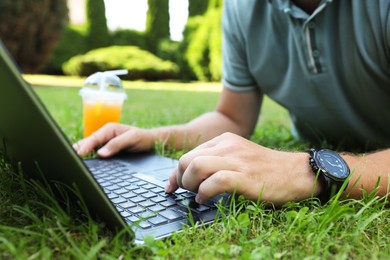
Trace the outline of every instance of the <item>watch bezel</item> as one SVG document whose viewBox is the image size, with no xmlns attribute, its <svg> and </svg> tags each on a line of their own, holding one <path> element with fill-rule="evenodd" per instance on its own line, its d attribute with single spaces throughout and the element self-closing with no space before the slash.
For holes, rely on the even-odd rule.
<svg viewBox="0 0 390 260">
<path fill-rule="evenodd" d="M 312 157 L 315 162 L 316 165 L 319 169 L 326 177 L 330 178 L 334 181 L 339 182 L 343 182 L 347 179 L 350 174 L 350 171 L 348 165 L 342 157 L 337 153 L 331 150 L 327 149 L 320 149 L 318 150 L 314 150 Z M 343 177 L 336 176 L 339 175 L 333 171 L 331 171 L 327 168 L 325 167 L 323 162 L 320 160 L 327 154 L 337 158 L 344 171 Z"/>
</svg>

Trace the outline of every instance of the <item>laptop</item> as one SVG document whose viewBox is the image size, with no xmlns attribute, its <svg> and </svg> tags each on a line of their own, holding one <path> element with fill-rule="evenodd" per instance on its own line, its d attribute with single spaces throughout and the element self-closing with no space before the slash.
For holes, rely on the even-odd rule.
<svg viewBox="0 0 390 260">
<path fill-rule="evenodd" d="M 76 186 L 89 211 L 114 231 L 119 231 L 126 228 L 130 231 L 135 243 L 142 243 L 146 237 L 151 236 L 157 239 L 165 238 L 193 223 L 206 224 L 213 222 L 218 211 L 216 204 L 221 200 L 221 196 L 216 197 L 204 204 L 198 205 L 194 199 L 195 193 L 180 189 L 173 194 L 165 194 L 164 187 L 167 179 L 177 164 L 175 160 L 150 153 L 121 155 L 108 159 L 96 159 L 82 160 L 73 149 L 71 144 L 61 129 L 53 119 L 30 85 L 23 79 L 17 67 L 8 53 L 4 45 L 0 42 L 0 152 L 13 163 L 21 163 L 24 172 L 32 176 L 43 175 L 44 179 L 50 183 L 58 182 L 70 187 Z"/>
</svg>

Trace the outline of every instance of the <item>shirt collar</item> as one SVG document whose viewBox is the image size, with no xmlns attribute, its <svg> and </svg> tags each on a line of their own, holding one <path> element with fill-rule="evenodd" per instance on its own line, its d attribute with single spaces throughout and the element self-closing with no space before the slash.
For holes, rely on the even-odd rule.
<svg viewBox="0 0 390 260">
<path fill-rule="evenodd" d="M 287 14 L 289 14 L 294 17 L 298 19 L 310 20 L 311 18 L 315 16 L 323 10 L 326 6 L 326 5 L 330 4 L 333 0 L 321 0 L 316 10 L 310 15 L 294 4 L 293 4 L 291 0 L 268 0 L 269 3 L 274 5 Z"/>
</svg>

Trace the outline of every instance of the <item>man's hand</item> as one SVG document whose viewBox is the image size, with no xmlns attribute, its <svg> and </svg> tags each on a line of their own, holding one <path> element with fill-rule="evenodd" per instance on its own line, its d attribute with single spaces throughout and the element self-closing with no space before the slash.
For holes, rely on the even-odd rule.
<svg viewBox="0 0 390 260">
<path fill-rule="evenodd" d="M 97 152 L 100 157 L 109 157 L 121 151 L 137 152 L 149 150 L 153 148 L 155 140 L 152 131 L 130 126 L 118 124 L 119 123 L 109 123 L 104 126 L 88 137 L 79 141 L 72 146 L 77 152 L 81 156 L 85 155 L 97 148 L 102 146 Z"/>
<path fill-rule="evenodd" d="M 202 203 L 223 192 L 242 194 L 245 198 L 255 201 L 259 199 L 277 205 L 281 205 L 289 201 L 298 201 L 319 194 L 321 188 L 319 184 L 315 182 L 315 176 L 309 165 L 309 155 L 305 153 L 282 152 L 263 147 L 237 135 L 225 133 L 199 146 L 181 157 L 176 170 L 171 175 L 166 187 L 166 192 L 173 193 L 179 186 L 197 193 L 196 201 Z"/>
</svg>

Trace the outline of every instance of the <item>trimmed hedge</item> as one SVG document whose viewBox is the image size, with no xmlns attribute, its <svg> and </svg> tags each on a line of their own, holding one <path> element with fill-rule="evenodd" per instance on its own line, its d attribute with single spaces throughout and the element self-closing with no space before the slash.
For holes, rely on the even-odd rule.
<svg viewBox="0 0 390 260">
<path fill-rule="evenodd" d="M 104 0 L 86 0 L 87 27 L 87 31 L 86 38 L 89 49 L 95 49 L 108 46 L 110 45 L 109 31 L 107 26 L 107 22 L 105 14 L 105 4 Z"/>
<path fill-rule="evenodd" d="M 111 43 L 112 45 L 116 45 L 129 46 L 129 45 L 133 46 L 137 46 L 141 48 L 142 49 L 146 49 L 146 39 L 145 34 L 146 33 L 135 30 L 124 29 L 120 29 L 113 32 L 111 32 Z"/>
<path fill-rule="evenodd" d="M 147 47 L 146 49 L 155 54 L 157 53 L 157 48 L 161 40 L 170 38 L 169 17 L 169 0 L 148 0 L 148 7 L 146 23 L 145 33 L 147 41 Z"/>
<path fill-rule="evenodd" d="M 203 15 L 207 10 L 209 3 L 209 1 L 207 0 L 201 0 L 203 1 L 195 0 L 189 0 L 189 5 L 188 9 L 189 13 L 189 17 L 197 16 L 199 15 Z"/>
<path fill-rule="evenodd" d="M 83 55 L 79 55 L 72 58 L 63 65 L 63 70 L 66 75 L 88 76 L 98 71 L 112 70 L 117 69 L 126 69 L 129 71 L 128 75 L 121 76 L 124 79 L 133 80 L 138 79 L 153 80 L 159 80 L 174 79 L 178 78 L 178 74 L 179 70 L 177 65 L 172 62 L 162 60 L 150 53 L 135 46 L 110 46 L 112 47 L 102 48 L 90 51 Z"/>
<path fill-rule="evenodd" d="M 204 16 L 196 16 L 189 19 L 188 23 L 194 23 L 194 25 L 200 22 L 199 26 L 195 26 L 196 30 L 190 33 L 188 40 L 188 47 L 186 48 L 185 57 L 188 62 L 189 66 L 193 71 L 198 79 L 202 81 L 218 81 L 221 79 L 222 71 L 222 52 L 221 48 L 222 40 L 221 22 L 222 8 L 221 0 L 215 0 L 210 2 L 208 10 Z"/>
</svg>

